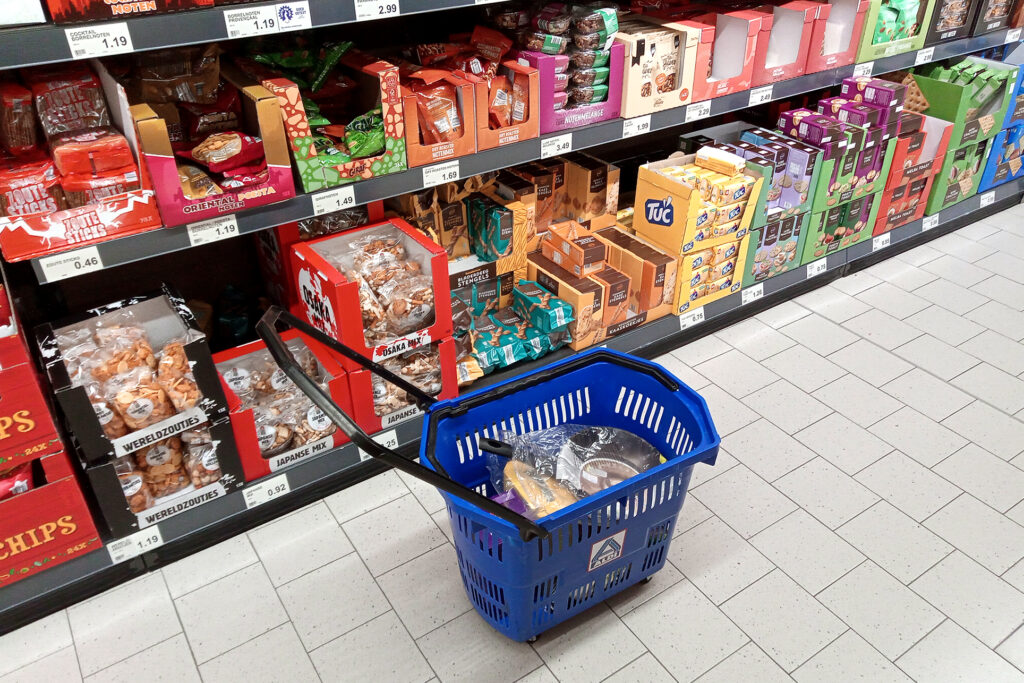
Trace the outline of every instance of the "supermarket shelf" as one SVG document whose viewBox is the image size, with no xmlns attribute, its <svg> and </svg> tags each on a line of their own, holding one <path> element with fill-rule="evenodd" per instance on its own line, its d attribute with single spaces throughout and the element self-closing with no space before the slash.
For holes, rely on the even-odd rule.
<svg viewBox="0 0 1024 683">
<path fill-rule="evenodd" d="M 139 51 L 224 40 L 228 39 L 227 24 L 223 13 L 242 9 L 238 5 L 124 19 L 134 51 Z M 92 27 L 101 29 L 107 24 L 121 22 L 115 21 L 56 25 L 48 24 L 0 31 L 0 69 L 12 68 L 71 60 L 72 53 L 65 30 Z M 380 12 L 373 0 L 305 0 L 309 7 L 310 25 L 301 28 L 315 28 L 357 22 L 357 6 Z M 388 12 L 386 18 L 500 2 L 505 0 L 388 0 L 385 4 L 398 6 L 399 12 Z M 246 4 L 243 9 L 272 8 L 280 4 L 298 5 L 305 4 L 302 0 L 287 2 L 269 2 Z"/>
<path fill-rule="evenodd" d="M 795 95 L 833 86 L 854 73 L 854 65 L 779 82 L 773 85 L 732 94 L 701 103 L 680 107 L 650 115 L 650 132 L 660 131 L 727 113 L 745 110 L 754 103 L 786 99 Z M 580 150 L 622 140 L 625 123 L 621 118 L 481 152 L 458 159 L 459 177 L 465 177 L 543 158 L 546 139 L 571 137 L 571 150 Z M 177 226 L 116 239 L 94 245 L 103 267 L 109 268 L 190 248 L 189 226 Z M 984 36 L 956 41 L 920 51 L 890 57 L 873 63 L 872 73 L 903 69 L 914 65 L 920 52 L 931 52 L 933 61 L 1001 45 L 1019 38 L 1019 31 L 1001 31 Z M 313 195 L 302 194 L 292 199 L 240 213 L 235 215 L 240 235 L 256 232 L 289 222 L 315 216 Z M 384 199 L 424 188 L 423 168 L 416 169 L 355 183 L 343 191 L 351 190 L 356 205 Z M 41 262 L 44 258 L 31 261 L 39 284 L 48 282 Z M 64 252 L 63 257 L 75 252 Z"/>
<path fill-rule="evenodd" d="M 103 549 L 0 590 L 0 634 L 107 589 L 130 578 L 190 555 L 384 471 L 387 467 L 374 460 L 363 460 L 357 448 L 349 444 L 294 466 L 229 495 L 158 523 L 162 544 L 125 563 L 112 564 L 108 553 Z M 970 198 L 942 211 L 936 219 L 916 221 L 891 232 L 888 247 L 875 238 L 828 256 L 823 270 L 815 264 L 805 265 L 765 281 L 758 296 L 750 296 L 756 285 L 704 306 L 702 323 L 693 321 L 693 311 L 680 317 L 670 315 L 606 341 L 603 346 L 653 358 L 827 283 L 1018 203 L 1024 193 L 1024 178 Z M 473 388 L 483 387 L 530 371 L 573 353 L 566 348 L 540 359 L 482 379 Z M 408 456 L 416 455 L 423 423 L 418 417 L 395 427 L 399 451 Z M 250 508 L 246 502 L 246 490 L 262 492 L 268 501 Z M 287 482 L 287 487 L 271 498 L 266 490 L 276 490 L 281 482 Z"/>
</svg>

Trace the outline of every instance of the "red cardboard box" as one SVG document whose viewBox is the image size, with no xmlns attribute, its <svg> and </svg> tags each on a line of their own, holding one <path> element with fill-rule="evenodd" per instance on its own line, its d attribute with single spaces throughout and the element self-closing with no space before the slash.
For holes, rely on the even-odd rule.
<svg viewBox="0 0 1024 683">
<path fill-rule="evenodd" d="M 26 356 L 26 362 L 0 371 L 0 471 L 4 471 L 23 462 L 63 451 L 63 445 L 55 426 L 49 406 L 42 393 L 34 366 Z"/>
<path fill-rule="evenodd" d="M 760 86 L 800 76 L 805 72 L 809 50 L 816 20 L 822 7 L 828 13 L 827 5 L 805 0 L 795 0 L 774 5 L 766 5 L 756 8 L 762 15 L 761 31 L 757 40 L 754 62 L 755 67 L 752 87 Z"/>
<path fill-rule="evenodd" d="M 452 335 L 452 324 L 447 253 L 445 249 L 398 217 L 353 231 L 293 245 L 291 255 L 296 290 L 299 295 L 298 316 L 362 355 L 375 361 L 383 360 Z M 391 240 L 400 244 L 406 255 L 403 263 L 416 262 L 422 276 L 429 277 L 432 285 L 434 315 L 423 328 L 394 336 L 383 342 L 368 344 L 360 295 L 360 283 L 352 276 L 356 273 L 354 259 L 357 252 L 348 245 L 355 240 L 376 238 Z M 340 362 L 349 372 L 360 369 L 359 365 L 344 357 Z M 328 258 L 345 267 L 340 271 Z M 395 304 L 388 298 L 388 307 Z"/>
<path fill-rule="evenodd" d="M 538 137 L 540 129 L 540 96 L 539 73 L 536 68 L 522 65 L 514 60 L 508 60 L 501 63 L 497 74 L 507 76 L 511 85 L 513 78 L 526 79 L 528 96 L 526 119 L 523 123 L 492 129 L 489 122 L 489 85 L 487 80 L 460 71 L 461 76 L 474 85 L 475 97 L 475 119 L 477 146 L 478 151 L 492 149 L 521 141 Z"/>
<path fill-rule="evenodd" d="M 42 458 L 33 464 L 36 484 L 34 489 L 0 502 L 0 591 L 5 586 L 76 557 L 98 549 L 103 545 L 66 454 L 61 451 Z"/>
<path fill-rule="evenodd" d="M 477 120 L 474 84 L 447 71 L 436 69 L 422 69 L 409 75 L 410 79 L 421 79 L 425 84 L 447 83 L 455 87 L 458 104 L 458 110 L 463 130 L 462 135 L 453 141 L 433 143 L 424 142 L 421 137 L 420 126 L 421 113 L 418 106 L 415 92 L 403 85 L 401 89 L 405 119 L 405 125 L 408 167 L 424 166 L 475 153 L 477 149 Z"/>
<path fill-rule="evenodd" d="M 854 63 L 865 18 L 870 4 L 870 0 L 830 0 L 821 7 L 814 25 L 805 73 L 813 73 Z"/>
<path fill-rule="evenodd" d="M 55 23 L 62 23 L 124 19 L 140 16 L 214 6 L 214 0 L 47 0 L 46 4 Z"/>
<path fill-rule="evenodd" d="M 246 481 L 254 480 L 320 454 L 348 442 L 348 438 L 338 429 L 325 438 L 281 451 L 271 456 L 264 456 L 260 447 L 260 434 L 253 409 L 244 405 L 242 400 L 233 389 L 233 382 L 224 375 L 234 366 L 232 362 L 258 352 L 269 353 L 261 340 L 215 354 L 214 358 L 229 405 L 231 425 Z M 332 398 L 347 414 L 352 415 L 351 398 L 347 373 L 322 345 L 295 330 L 289 330 L 281 335 L 294 351 L 304 345 L 313 352 L 322 375 L 328 377 L 327 388 Z M 311 423 L 328 419 L 321 411 L 310 403 L 310 411 L 314 413 L 308 418 Z"/>
<path fill-rule="evenodd" d="M 934 117 L 922 116 L 922 125 L 919 131 L 899 137 L 885 188 L 880 193 L 880 203 L 873 231 L 875 236 L 923 217 L 934 180 L 940 172 L 947 152 L 954 124 Z"/>
</svg>

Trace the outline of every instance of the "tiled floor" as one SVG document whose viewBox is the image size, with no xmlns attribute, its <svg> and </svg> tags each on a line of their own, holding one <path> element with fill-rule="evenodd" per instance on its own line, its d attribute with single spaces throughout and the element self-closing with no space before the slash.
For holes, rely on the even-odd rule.
<svg viewBox="0 0 1024 683">
<path fill-rule="evenodd" d="M 716 466 L 695 471 L 666 565 L 649 584 L 630 589 L 528 645 L 505 640 L 477 617 L 463 591 L 442 499 L 433 489 L 392 471 L 0 639 L 0 681 L 283 681 L 687 681 L 718 682 L 965 681 L 976 683 L 1024 681 L 1024 238 L 1024 207 L 1016 207 L 693 343 L 659 360 L 707 397 L 724 443 Z"/>
</svg>

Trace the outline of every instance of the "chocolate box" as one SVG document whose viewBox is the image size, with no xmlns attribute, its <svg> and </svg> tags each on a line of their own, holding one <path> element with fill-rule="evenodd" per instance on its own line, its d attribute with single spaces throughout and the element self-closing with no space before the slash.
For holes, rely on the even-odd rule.
<svg viewBox="0 0 1024 683">
<path fill-rule="evenodd" d="M 906 15 L 898 8 L 898 3 L 893 0 L 871 0 L 869 10 L 864 22 L 857 58 L 857 62 L 864 62 L 920 49 L 925 44 L 926 28 L 930 23 L 936 0 L 920 0 L 916 5 L 916 13 L 912 16 Z"/>
<path fill-rule="evenodd" d="M 630 277 L 633 284 L 630 311 L 637 314 L 646 314 L 652 320 L 670 313 L 678 274 L 678 259 L 668 254 L 654 245 L 627 233 L 623 226 L 616 224 L 596 230 L 594 234 L 608 245 L 608 262 L 610 266 Z"/>
<path fill-rule="evenodd" d="M 986 34 L 1003 29 L 1010 25 L 1013 18 L 1014 0 L 979 0 L 971 35 L 977 36 Z"/>
<path fill-rule="evenodd" d="M 629 307 L 633 296 L 633 286 L 630 276 L 607 266 L 588 277 L 602 286 L 602 321 L 605 328 L 624 322 L 628 318 L 630 311 Z"/>
<path fill-rule="evenodd" d="M 567 325 L 572 339 L 569 345 L 573 350 L 581 350 L 599 342 L 607 336 L 603 323 L 604 316 L 603 312 L 604 290 L 599 283 L 589 278 L 580 278 L 544 257 L 540 252 L 534 252 L 527 256 L 527 279 L 535 282 L 573 307 L 573 320 Z"/>
<path fill-rule="evenodd" d="M 695 65 L 700 32 L 696 27 L 667 21 L 649 16 L 633 15 L 621 21 L 615 40 L 625 46 L 625 61 L 621 116 L 629 118 L 677 107 L 692 101 L 693 97 Z"/>
<path fill-rule="evenodd" d="M 927 30 L 925 45 L 933 45 L 963 38 L 970 34 L 974 18 L 977 14 L 981 0 L 937 0 Z"/>
<path fill-rule="evenodd" d="M 878 198 L 879 193 L 874 193 L 822 211 L 810 214 L 804 231 L 805 233 L 800 264 L 809 263 L 868 239 L 871 235 L 879 205 Z"/>
<path fill-rule="evenodd" d="M 929 197 L 925 213 L 931 215 L 977 193 L 981 180 L 989 143 L 987 139 L 954 149 L 950 149 L 944 157 L 942 166 L 934 181 Z"/>
<path fill-rule="evenodd" d="M 605 214 L 615 214 L 618 209 L 620 171 L 618 167 L 586 154 L 576 152 L 561 157 L 566 163 L 566 198 L 563 213 L 567 217 L 581 222 Z"/>
<path fill-rule="evenodd" d="M 541 241 L 541 250 L 545 257 L 573 273 L 577 277 L 588 277 L 604 268 L 607 251 L 606 244 L 599 240 L 586 228 L 574 220 L 552 225 Z"/>
<path fill-rule="evenodd" d="M 781 219 L 756 229 L 751 229 L 748 238 L 749 242 L 746 259 L 742 264 L 742 285 L 746 287 L 774 276 L 788 271 L 800 265 L 800 258 L 806 233 L 806 226 L 810 215 L 806 213 Z"/>
</svg>

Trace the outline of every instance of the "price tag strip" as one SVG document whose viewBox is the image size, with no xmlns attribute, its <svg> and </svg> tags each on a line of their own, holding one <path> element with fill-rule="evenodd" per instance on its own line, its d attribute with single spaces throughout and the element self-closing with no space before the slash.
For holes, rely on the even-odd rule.
<svg viewBox="0 0 1024 683">
<path fill-rule="evenodd" d="M 825 257 L 807 265 L 807 270 L 806 277 L 809 279 L 822 274 L 827 270 L 827 260 Z"/>
<path fill-rule="evenodd" d="M 757 106 L 771 101 L 773 97 L 773 85 L 769 85 L 751 89 L 749 92 L 748 106 Z"/>
<path fill-rule="evenodd" d="M 356 203 L 354 195 L 354 188 L 351 186 L 343 186 L 317 193 L 312 195 L 312 203 L 315 216 L 320 216 L 327 213 L 331 213 L 354 207 Z"/>
<path fill-rule="evenodd" d="M 164 543 L 158 524 L 122 538 L 112 541 L 106 545 L 112 563 L 117 564 L 134 558 L 144 553 L 160 548 Z"/>
<path fill-rule="evenodd" d="M 291 490 L 286 472 L 247 487 L 243 489 L 243 497 L 248 510 L 288 494 Z"/>
<path fill-rule="evenodd" d="M 764 283 L 759 283 L 750 287 L 741 289 L 741 305 L 746 305 L 762 298 L 764 294 Z"/>
<path fill-rule="evenodd" d="M 296 2 L 286 2 L 268 6 L 256 6 L 224 11 L 224 20 L 229 39 L 263 35 L 311 28 L 312 24 L 308 0 L 300 0 Z"/>
<path fill-rule="evenodd" d="M 985 208 L 993 204 L 995 200 L 995 191 L 993 190 L 981 195 L 980 196 L 980 208 Z"/>
<path fill-rule="evenodd" d="M 379 19 L 401 15 L 399 0 L 355 0 L 356 21 Z"/>
<path fill-rule="evenodd" d="M 711 100 L 707 100 L 700 102 L 692 103 L 687 106 L 685 114 L 685 123 L 689 123 L 695 121 L 707 118 L 711 115 Z"/>
<path fill-rule="evenodd" d="M 543 138 L 541 138 L 540 145 L 540 158 L 545 159 L 567 153 L 572 151 L 572 133 L 567 133 L 561 135 Z"/>
<path fill-rule="evenodd" d="M 627 138 L 648 133 L 651 131 L 651 114 L 623 120 L 623 127 L 622 138 Z"/>
<path fill-rule="evenodd" d="M 705 321 L 704 307 L 699 307 L 684 313 L 679 316 L 679 320 L 680 330 L 684 330 L 701 323 Z"/>
<path fill-rule="evenodd" d="M 107 56 L 135 51 L 126 22 L 120 22 L 104 24 L 91 24 L 78 27 L 65 29 L 65 34 L 73 60 Z"/>
<path fill-rule="evenodd" d="M 891 232 L 887 232 L 872 239 L 872 252 L 875 252 L 890 246 L 891 242 Z"/>
<path fill-rule="evenodd" d="M 867 62 L 856 64 L 854 67 L 853 75 L 856 77 L 865 76 L 872 76 L 873 72 L 874 61 Z"/>
<path fill-rule="evenodd" d="M 189 224 L 187 228 L 190 243 L 193 247 L 239 236 L 239 229 L 235 215 L 230 215 Z"/>
<path fill-rule="evenodd" d="M 939 214 L 924 217 L 922 223 L 922 231 L 927 231 L 932 229 L 938 226 L 939 222 Z"/>
<path fill-rule="evenodd" d="M 1007 43 L 1020 41 L 1022 36 L 1022 28 L 1009 29 L 1006 35 L 1005 41 Z"/>
<path fill-rule="evenodd" d="M 458 159 L 447 162 L 425 167 L 422 170 L 423 188 L 430 187 L 449 182 L 457 181 L 460 176 L 460 167 Z"/>
<path fill-rule="evenodd" d="M 73 251 L 40 258 L 38 260 L 45 283 L 54 282 L 103 269 L 104 265 L 96 246 L 90 246 Z"/>
<path fill-rule="evenodd" d="M 396 449 L 399 445 L 396 430 L 392 429 L 385 432 L 378 433 L 372 437 L 374 441 L 392 450 Z M 358 449 L 359 453 L 360 461 L 365 461 L 371 459 L 370 455 L 361 449 Z"/>
<path fill-rule="evenodd" d="M 915 65 L 919 65 L 931 62 L 933 60 L 934 52 L 934 46 L 918 50 L 918 51 L 915 57 Z"/>
</svg>

